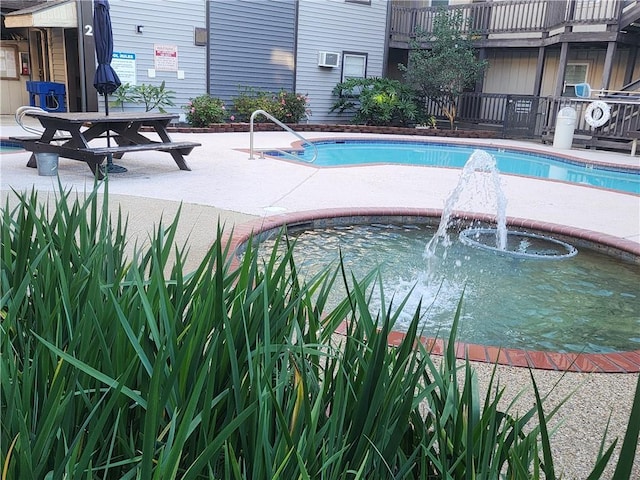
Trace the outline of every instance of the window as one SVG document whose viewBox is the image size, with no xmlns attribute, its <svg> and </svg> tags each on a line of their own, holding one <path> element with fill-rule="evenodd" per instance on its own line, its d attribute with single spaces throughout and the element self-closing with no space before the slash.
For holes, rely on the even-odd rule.
<svg viewBox="0 0 640 480">
<path fill-rule="evenodd" d="M 367 53 L 344 52 L 343 54 L 342 71 L 342 82 L 351 78 L 366 78 Z"/>
<path fill-rule="evenodd" d="M 588 63 L 568 63 L 565 71 L 564 84 L 563 96 L 576 97 L 575 92 L 575 84 L 586 83 L 588 68 Z"/>
</svg>

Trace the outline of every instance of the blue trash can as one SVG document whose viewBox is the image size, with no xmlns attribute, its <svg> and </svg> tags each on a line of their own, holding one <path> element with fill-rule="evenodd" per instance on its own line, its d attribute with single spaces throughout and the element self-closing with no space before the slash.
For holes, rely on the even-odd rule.
<svg viewBox="0 0 640 480">
<path fill-rule="evenodd" d="M 26 81 L 26 87 L 30 97 L 30 105 L 38 107 L 50 112 L 66 112 L 66 105 L 65 100 L 66 92 L 65 85 L 61 83 L 32 81 Z"/>
</svg>

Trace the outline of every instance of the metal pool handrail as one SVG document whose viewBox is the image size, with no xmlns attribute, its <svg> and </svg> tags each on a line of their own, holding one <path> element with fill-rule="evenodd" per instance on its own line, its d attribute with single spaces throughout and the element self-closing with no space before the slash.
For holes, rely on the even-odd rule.
<svg viewBox="0 0 640 480">
<path fill-rule="evenodd" d="M 314 152 L 312 158 L 307 162 L 312 163 L 317 159 L 318 151 L 316 145 L 305 138 L 264 110 L 255 110 L 250 117 L 250 160 L 254 160 L 254 118 L 259 114 L 263 115 L 273 122 L 280 126 L 282 128 L 295 136 L 305 144 L 311 145 Z M 285 151 L 274 149 L 270 149 L 292 157 L 300 161 L 300 157 L 297 156 Z"/>
</svg>

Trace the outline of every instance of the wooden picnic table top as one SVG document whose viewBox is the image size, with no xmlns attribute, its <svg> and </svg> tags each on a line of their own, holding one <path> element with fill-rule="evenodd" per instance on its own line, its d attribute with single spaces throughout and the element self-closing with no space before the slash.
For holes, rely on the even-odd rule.
<svg viewBox="0 0 640 480">
<path fill-rule="evenodd" d="M 110 112 L 108 116 L 101 112 L 30 112 L 26 115 L 36 118 L 45 120 L 50 119 L 71 124 L 98 123 L 146 122 L 163 121 L 168 121 L 178 118 L 180 115 L 167 113 L 151 112 Z"/>
</svg>

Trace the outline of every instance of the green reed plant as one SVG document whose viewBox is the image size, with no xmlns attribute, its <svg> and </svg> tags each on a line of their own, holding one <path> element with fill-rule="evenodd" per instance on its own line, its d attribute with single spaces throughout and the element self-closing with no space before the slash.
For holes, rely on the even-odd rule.
<svg viewBox="0 0 640 480">
<path fill-rule="evenodd" d="M 188 247 L 175 245 L 178 216 L 166 227 L 159 223 L 145 248 L 128 245 L 127 222 L 119 212 L 113 220 L 108 213 L 107 182 L 103 200 L 98 196 L 102 184 L 80 199 L 61 189 L 54 203 L 44 206 L 36 193 L 16 193 L 17 207 L 7 202 L 2 210 L 0 300 L 0 460 L 3 478 L 89 478 L 94 479 L 175 478 L 283 479 L 294 478 L 352 479 L 519 478 L 555 478 L 546 420 L 558 410 L 545 415 L 538 391 L 536 405 L 519 417 L 498 406 L 503 390 L 492 384 L 482 399 L 470 362 L 456 362 L 453 350 L 459 310 L 444 358 L 438 364 L 418 341 L 418 312 L 400 346 L 389 348 L 386 339 L 397 317 L 396 300 L 384 298 L 379 312 L 370 311 L 370 294 L 382 284 L 376 272 L 362 279 L 352 278 L 341 264 L 303 281 L 296 268 L 294 244 L 284 235 L 265 257 L 250 243 L 236 266 L 220 226 L 215 241 L 193 273 L 184 270 Z M 622 449 L 616 479 L 630 472 L 640 423 L 639 389 Z M 327 309 L 327 298 L 338 282 L 344 283 L 348 293 L 338 306 Z M 603 454 L 590 478 L 598 478 L 614 449 L 603 445 Z M 347 321 L 346 336 L 334 337 L 337 326 Z"/>
</svg>

